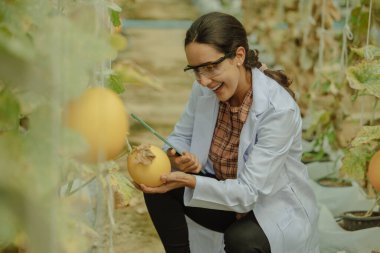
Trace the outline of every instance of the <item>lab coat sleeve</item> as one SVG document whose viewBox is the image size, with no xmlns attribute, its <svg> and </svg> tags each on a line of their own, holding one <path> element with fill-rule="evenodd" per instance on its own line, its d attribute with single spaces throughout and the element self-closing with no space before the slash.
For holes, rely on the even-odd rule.
<svg viewBox="0 0 380 253">
<path fill-rule="evenodd" d="M 301 120 L 298 111 L 293 109 L 275 110 L 273 107 L 262 115 L 257 131 L 257 141 L 250 150 L 242 171 L 238 173 L 237 179 L 229 179 L 222 181 L 206 177 L 196 176 L 196 185 L 195 189 L 185 188 L 185 193 L 184 197 L 185 205 L 199 207 L 223 210 L 234 211 L 240 213 L 244 213 L 253 209 L 254 205 L 258 198 L 259 194 L 271 194 L 276 185 L 288 158 L 288 154 L 293 142 L 294 137 L 301 128 Z"/>
</svg>

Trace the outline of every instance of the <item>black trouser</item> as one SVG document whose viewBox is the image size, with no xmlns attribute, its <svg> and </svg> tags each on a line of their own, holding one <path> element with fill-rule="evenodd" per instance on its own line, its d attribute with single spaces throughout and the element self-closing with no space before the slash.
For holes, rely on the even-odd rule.
<svg viewBox="0 0 380 253">
<path fill-rule="evenodd" d="M 197 223 L 207 228 L 224 234 L 225 251 L 228 253 L 270 253 L 270 246 L 267 238 L 257 221 L 253 212 L 248 213 L 246 216 L 238 220 L 236 218 L 236 213 L 231 211 L 225 211 L 184 206 L 183 199 L 184 188 L 179 188 L 163 194 L 144 194 L 145 201 L 151 218 L 156 229 L 164 246 L 166 253 L 190 253 L 187 224 L 185 218 L 185 214 L 191 219 Z M 207 252 L 192 252 L 195 253 L 209 253 Z"/>
</svg>

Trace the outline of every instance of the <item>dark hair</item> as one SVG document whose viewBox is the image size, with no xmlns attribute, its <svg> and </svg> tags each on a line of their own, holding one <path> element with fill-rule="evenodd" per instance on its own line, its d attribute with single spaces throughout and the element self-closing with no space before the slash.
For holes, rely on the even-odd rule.
<svg viewBox="0 0 380 253">
<path fill-rule="evenodd" d="M 241 23 L 234 17 L 230 15 L 218 12 L 211 12 L 200 17 L 192 23 L 191 27 L 187 30 L 184 43 L 185 47 L 192 42 L 207 44 L 219 51 L 225 54 L 237 52 L 236 51 L 238 47 L 243 47 L 246 52 L 246 57 L 244 63 L 244 67 L 247 69 L 263 67 L 263 65 L 259 60 L 259 54 L 258 50 L 253 50 L 249 48 L 246 30 Z M 276 81 L 288 91 L 294 99 L 294 92 L 289 87 L 292 82 L 283 71 L 266 69 L 263 70 L 264 74 Z"/>
</svg>

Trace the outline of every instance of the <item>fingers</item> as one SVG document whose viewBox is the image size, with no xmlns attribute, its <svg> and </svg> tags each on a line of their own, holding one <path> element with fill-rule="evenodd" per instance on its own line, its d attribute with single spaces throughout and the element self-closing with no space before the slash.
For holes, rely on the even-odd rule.
<svg viewBox="0 0 380 253">
<path fill-rule="evenodd" d="M 186 178 L 189 176 L 187 174 L 182 172 L 177 171 L 169 174 L 163 175 L 160 177 L 161 181 L 165 184 L 165 183 L 174 182 L 186 182 Z"/>
<path fill-rule="evenodd" d="M 194 188 L 195 186 L 195 177 L 192 175 L 187 174 L 183 172 L 177 171 L 169 174 L 163 175 L 161 176 L 161 180 L 163 183 L 162 185 L 155 187 L 150 187 L 143 184 L 140 184 L 139 186 L 143 192 L 148 193 L 165 193 L 171 190 L 187 186 Z"/>
<path fill-rule="evenodd" d="M 164 193 L 168 191 L 168 190 L 165 184 L 161 186 L 157 187 L 149 187 L 143 184 L 140 185 L 140 186 L 143 192 L 146 193 Z"/>
<path fill-rule="evenodd" d="M 173 148 L 169 148 L 167 151 L 167 155 L 170 157 L 175 157 L 176 156 L 176 152 Z"/>
<path fill-rule="evenodd" d="M 184 168 L 183 169 L 182 171 L 186 172 L 195 173 L 199 173 L 201 169 L 201 166 L 199 162 L 195 162 L 197 163 L 188 164 L 190 165 Z"/>
<path fill-rule="evenodd" d="M 175 150 L 171 148 L 167 150 L 167 154 L 171 162 L 172 166 L 177 168 L 181 171 L 184 172 L 199 173 L 201 170 L 202 166 L 197 157 L 193 154 L 189 152 L 185 152 L 180 156 L 177 155 Z"/>
<path fill-rule="evenodd" d="M 201 164 L 196 156 L 190 153 L 186 152 L 185 151 L 184 155 L 178 158 L 180 161 L 181 166 L 180 167 L 181 171 L 186 172 L 190 172 L 197 173 L 199 172 L 201 168 Z"/>
</svg>

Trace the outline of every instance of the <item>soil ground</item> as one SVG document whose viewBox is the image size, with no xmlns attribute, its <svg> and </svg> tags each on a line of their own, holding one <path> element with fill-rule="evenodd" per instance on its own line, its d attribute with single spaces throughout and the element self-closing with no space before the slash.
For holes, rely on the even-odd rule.
<svg viewBox="0 0 380 253">
<path fill-rule="evenodd" d="M 187 63 L 183 48 L 183 42 L 186 30 L 185 28 L 176 29 L 168 28 L 135 28 L 131 27 L 123 31 L 128 40 L 128 48 L 120 54 L 118 58 L 131 60 L 155 76 L 161 84 L 162 89 L 158 90 L 148 86 L 127 86 L 124 96 L 127 109 L 142 118 L 164 136 L 169 134 L 184 108 L 191 89 L 192 78 L 183 72 L 183 68 Z M 127 208 L 116 210 L 115 219 L 117 226 L 113 240 L 115 253 L 124 253 L 128 252 L 139 253 L 163 253 L 164 250 L 147 212 L 141 192 L 134 191 L 133 196 Z M 135 0 L 133 7 L 126 12 L 133 19 L 166 19 L 173 20 L 194 19 L 197 15 L 197 11 L 190 0 L 177 1 L 173 0 L 162 0 L 158 1 L 148 0 Z M 162 142 L 131 119 L 131 124 L 129 140 L 132 145 L 146 143 L 161 146 Z"/>
</svg>

